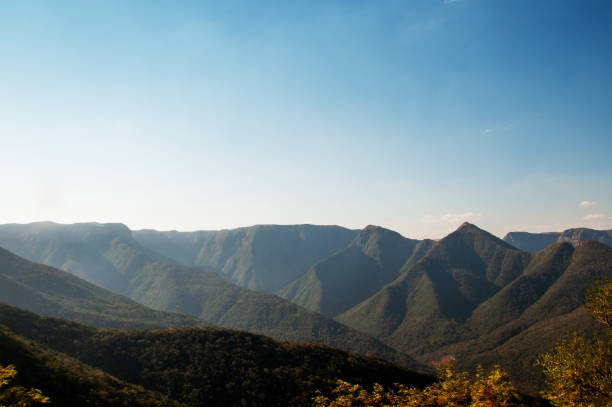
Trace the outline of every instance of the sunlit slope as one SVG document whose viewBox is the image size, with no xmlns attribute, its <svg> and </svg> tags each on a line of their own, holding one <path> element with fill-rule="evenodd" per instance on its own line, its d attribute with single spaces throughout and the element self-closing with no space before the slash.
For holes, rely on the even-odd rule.
<svg viewBox="0 0 612 407">
<path fill-rule="evenodd" d="M 99 327 L 118 328 L 158 328 L 206 325 L 203 320 L 191 316 L 157 311 L 141 305 L 122 295 L 116 294 L 85 281 L 69 273 L 44 265 L 28 261 L 0 248 L 0 301 L 25 309 L 47 315 L 71 319 Z"/>
</svg>

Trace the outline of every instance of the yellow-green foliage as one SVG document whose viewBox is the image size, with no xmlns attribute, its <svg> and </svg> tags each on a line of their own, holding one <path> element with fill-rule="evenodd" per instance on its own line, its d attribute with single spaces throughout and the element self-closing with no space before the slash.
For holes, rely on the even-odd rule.
<svg viewBox="0 0 612 407">
<path fill-rule="evenodd" d="M 586 308 L 590 311 L 595 319 L 604 324 L 607 328 L 608 340 L 603 340 L 596 336 L 591 341 L 587 341 L 583 338 L 575 334 L 571 338 L 563 340 L 556 345 L 554 350 L 541 356 L 538 362 L 542 367 L 547 380 L 547 389 L 541 394 L 556 406 L 612 406 L 612 281 L 597 282 L 597 286 L 588 292 Z"/>
<path fill-rule="evenodd" d="M 488 374 L 479 366 L 474 379 L 467 372 L 458 372 L 453 361 L 439 368 L 439 381 L 423 389 L 396 384 L 396 388 L 385 391 L 382 386 L 375 384 L 371 393 L 359 385 L 354 385 L 344 381 L 339 381 L 331 399 L 320 394 L 314 400 L 314 407 L 388 407 L 420 406 L 427 407 L 452 406 L 489 407 L 498 406 L 502 407 L 519 405 L 518 393 L 505 372 L 498 365 Z"/>
<path fill-rule="evenodd" d="M 594 318 L 605 325 L 609 329 L 609 333 L 612 328 L 612 281 L 605 279 L 607 280 L 597 282 L 595 287 L 589 290 L 587 296 L 587 303 L 585 308 L 590 311 Z"/>
<path fill-rule="evenodd" d="M 18 386 L 14 386 L 5 388 L 16 375 L 17 372 L 14 366 L 10 365 L 8 367 L 0 366 L 0 407 L 25 407 L 37 404 L 46 404 L 50 402 L 49 398 L 43 395 L 39 389 L 28 389 Z"/>
</svg>

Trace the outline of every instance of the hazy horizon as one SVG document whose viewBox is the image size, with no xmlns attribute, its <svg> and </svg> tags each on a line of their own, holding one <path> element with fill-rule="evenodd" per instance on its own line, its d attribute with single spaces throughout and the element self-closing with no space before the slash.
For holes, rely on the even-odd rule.
<svg viewBox="0 0 612 407">
<path fill-rule="evenodd" d="M 248 228 L 259 226 L 301 226 L 305 225 L 312 226 L 336 226 L 352 230 L 361 230 L 368 226 L 382 226 L 380 225 L 367 224 L 361 227 L 352 227 L 336 224 L 259 224 L 245 225 L 232 228 L 206 229 L 182 230 L 172 229 L 139 228 L 133 227 L 124 222 L 107 222 L 89 221 L 69 223 L 44 220 L 41 221 L 27 222 L 11 222 L 0 225 L 0 226 L 9 224 L 22 225 L 41 223 L 51 223 L 65 226 L 73 224 L 122 224 L 132 231 L 137 231 L 152 230 L 160 232 L 177 232 L 181 233 L 204 232 L 210 232 Z M 487 230 L 483 229 L 501 239 L 503 239 L 507 233 L 514 232 L 543 233 L 560 233 L 567 229 L 582 228 L 586 228 L 583 226 L 578 226 L 561 230 L 553 230 L 536 232 L 531 230 L 510 230 L 500 235 Z M 406 238 L 429 239 L 438 240 L 446 236 L 433 237 L 429 236 L 418 236 L 408 235 L 391 228 L 385 228 L 399 233 Z M 467 221 L 459 223 L 449 233 L 449 234 L 456 230 Z M 477 227 L 482 229 L 477 223 L 469 222 Z"/>
<path fill-rule="evenodd" d="M 0 47 L 5 63 L 0 64 L 0 137 L 2 157 L 0 164 L 0 223 L 60 222 L 124 222 L 129 228 L 184 231 L 228 229 L 257 224 L 336 224 L 356 230 L 373 223 L 413 238 L 441 238 L 466 220 L 500 237 L 511 231 L 547 232 L 576 227 L 612 229 L 612 26 L 612 4 L 604 1 L 548 1 L 422 0 L 408 3 L 400 1 L 269 2 L 149 2 L 7 1 L 0 3 Z"/>
</svg>

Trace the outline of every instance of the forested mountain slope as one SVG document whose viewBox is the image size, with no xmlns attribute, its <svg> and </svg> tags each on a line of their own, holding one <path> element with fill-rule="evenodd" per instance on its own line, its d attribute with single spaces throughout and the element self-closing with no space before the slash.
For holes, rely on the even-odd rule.
<svg viewBox="0 0 612 407">
<path fill-rule="evenodd" d="M 58 400 L 73 392 L 72 388 L 58 388 L 56 381 L 87 383 L 91 374 L 80 363 L 85 363 L 103 371 L 94 372 L 96 392 L 115 391 L 105 380 L 111 374 L 124 382 L 112 382 L 121 394 L 132 391 L 133 383 L 142 386 L 137 394 L 151 398 L 157 393 L 190 406 L 217 406 L 240 405 L 263 406 L 310 406 L 316 390 L 330 392 L 338 378 L 369 384 L 377 382 L 389 385 L 396 381 L 417 385 L 429 384 L 433 377 L 407 370 L 381 360 L 350 353 L 320 345 L 278 341 L 263 336 L 230 330 L 211 328 L 186 328 L 154 331 L 134 330 L 127 331 L 97 329 L 65 320 L 41 317 L 0 303 L 0 360 L 17 365 L 27 377 L 31 377 L 34 385 Z M 68 361 L 74 366 L 63 370 L 59 377 L 44 377 L 50 371 L 46 366 L 50 364 L 64 366 Z M 22 357 L 17 357 L 14 348 L 22 347 L 29 353 Z M 123 405 L 156 405 L 132 402 L 125 396 Z M 47 354 L 58 360 L 49 362 Z M 80 395 L 79 389 L 74 389 L 76 396 Z"/>
<path fill-rule="evenodd" d="M 313 265 L 307 273 L 281 290 L 279 294 L 283 297 L 297 304 L 332 317 L 338 315 L 371 296 L 386 284 L 392 281 L 399 276 L 403 265 L 416 254 L 415 249 L 420 242 L 416 240 L 405 238 L 399 234 L 390 230 L 370 225 L 362 230 L 355 238 L 348 247 Z"/>
<path fill-rule="evenodd" d="M 183 265 L 199 267 L 216 272 L 239 286 L 251 289 L 275 292 L 301 276 L 316 262 L 329 256 L 348 245 L 358 232 L 337 226 L 301 225 L 259 225 L 250 227 L 217 231 L 185 232 L 160 232 L 152 230 L 133 231 L 133 236 L 141 245 L 172 259 Z"/>
<path fill-rule="evenodd" d="M 200 268 L 177 265 L 165 257 L 142 247 L 131 236 L 124 225 L 85 224 L 63 225 L 44 223 L 38 224 L 0 226 L 0 244 L 7 244 L 32 258 L 37 258 L 63 265 L 68 271 L 88 276 L 90 280 L 108 283 L 107 289 L 126 293 L 131 299 L 154 309 L 193 315 L 220 326 L 259 333 L 279 338 L 317 342 L 356 352 L 375 355 L 410 366 L 420 366 L 414 360 L 373 338 L 317 313 L 305 309 L 272 294 L 244 289 L 225 280 L 215 273 Z M 113 277 L 106 278 L 105 273 Z"/>
<path fill-rule="evenodd" d="M 534 393 L 543 385 L 543 379 L 534 363 L 539 354 L 549 350 L 554 343 L 570 330 L 592 334 L 598 328 L 583 310 L 586 291 L 597 279 L 612 278 L 612 247 L 593 241 L 580 241 L 574 246 L 568 243 L 556 243 L 534 255 L 519 251 L 472 225 L 463 225 L 460 229 L 443 239 L 419 262 L 394 282 L 386 286 L 375 295 L 339 317 L 340 321 L 378 337 L 396 348 L 433 362 L 449 355 L 455 355 L 461 368 L 468 369 L 478 362 L 490 367 L 495 364 L 501 364 L 510 371 L 516 383 L 524 390 Z"/>
<path fill-rule="evenodd" d="M 70 319 L 98 327 L 117 328 L 162 328 L 188 326 L 206 326 L 204 321 L 192 316 L 157 311 L 141 305 L 126 297 L 111 292 L 87 282 L 69 273 L 47 266 L 28 261 L 0 248 L 0 301 L 28 310 L 47 315 Z"/>
<path fill-rule="evenodd" d="M 420 353 L 456 339 L 457 327 L 468 319 L 474 309 L 481 303 L 496 294 L 501 288 L 520 274 L 530 258 L 529 254 L 520 251 L 490 234 L 470 224 L 464 224 L 457 230 L 435 244 L 423 258 L 393 282 L 365 301 L 342 314 L 336 319 L 380 338 L 404 351 Z"/>
<path fill-rule="evenodd" d="M 454 354 L 464 367 L 478 362 L 489 366 L 498 362 L 508 369 L 517 383 L 524 389 L 536 392 L 544 382 L 539 369 L 532 366 L 539 354 L 550 350 L 551 346 L 569 332 L 576 332 L 590 336 L 600 328 L 583 308 L 586 290 L 593 286 L 595 281 L 605 278 L 612 278 L 612 247 L 593 241 L 582 241 L 576 248 L 566 243 L 558 243 L 537 254 L 530 263 L 524 274 L 493 297 L 479 306 L 464 326 L 463 339 L 447 347 L 443 347 L 425 358 L 433 360 L 446 354 Z"/>
<path fill-rule="evenodd" d="M 114 407 L 125 406 L 148 407 L 186 407 L 187 405 L 169 399 L 161 394 L 121 380 L 101 370 L 90 366 L 74 358 L 53 350 L 36 342 L 16 334 L 0 322 L 0 365 L 5 366 L 11 364 L 17 367 L 18 373 L 11 385 L 18 385 L 42 390 L 43 394 L 51 399 L 51 406 L 74 407 L 92 406 L 97 407 Z M 0 317 L 14 317 L 18 315 L 24 325 L 30 324 L 26 314 L 18 313 L 13 315 L 13 310 L 0 303 Z M 67 335 L 63 341 L 70 341 L 72 337 Z"/>
</svg>

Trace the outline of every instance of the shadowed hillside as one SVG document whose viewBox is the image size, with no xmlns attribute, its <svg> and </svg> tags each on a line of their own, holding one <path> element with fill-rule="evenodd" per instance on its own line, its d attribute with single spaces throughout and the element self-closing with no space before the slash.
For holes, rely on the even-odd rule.
<svg viewBox="0 0 612 407">
<path fill-rule="evenodd" d="M 385 287 L 375 295 L 342 315 L 338 319 L 381 338 L 399 349 L 416 354 L 426 360 L 435 361 L 450 355 L 455 355 L 461 368 L 469 369 L 479 362 L 487 368 L 499 363 L 506 368 L 520 388 L 534 394 L 543 387 L 543 377 L 533 365 L 538 355 L 549 350 L 554 343 L 570 330 L 586 333 L 597 332 L 597 327 L 583 309 L 586 290 L 598 279 L 612 276 L 612 247 L 593 241 L 579 241 L 575 247 L 568 243 L 556 243 L 534 255 L 518 251 L 471 225 L 464 225 L 457 231 L 442 240 L 419 262 L 394 282 Z M 491 295 L 483 295 L 489 288 Z"/>
<path fill-rule="evenodd" d="M 29 388 L 33 387 L 41 389 L 43 394 L 51 398 L 51 406 L 74 407 L 92 406 L 97 407 L 141 406 L 146 407 L 186 407 L 187 405 L 171 400 L 157 392 L 144 389 L 140 386 L 125 382 L 99 369 L 93 368 L 76 359 L 43 346 L 39 343 L 15 334 L 0 322 L 0 360 L 2 365 L 14 364 L 17 368 L 18 374 L 12 384 L 19 385 Z M 0 303 L 0 316 L 5 317 L 18 310 L 8 308 Z M 29 324 L 28 314 L 19 314 L 21 324 Z M 69 341 L 73 337 L 67 336 L 62 340 Z"/>
<path fill-rule="evenodd" d="M 315 263 L 346 247 L 358 232 L 336 226 L 300 225 L 258 225 L 251 227 L 218 231 L 184 232 L 161 232 L 150 230 L 133 231 L 133 237 L 143 246 L 162 254 L 183 265 L 199 267 L 216 272 L 239 286 L 251 289 L 275 292 L 302 275 Z"/>
<path fill-rule="evenodd" d="M 313 265 L 308 272 L 279 292 L 281 296 L 297 304 L 329 316 L 336 316 L 371 296 L 383 286 L 399 276 L 401 268 L 409 259 L 415 255 L 415 249 L 420 242 L 416 240 L 408 239 L 395 232 L 377 226 L 368 226 L 359 233 L 348 247 Z"/>
<path fill-rule="evenodd" d="M 479 304 L 496 294 L 503 286 L 521 274 L 524 267 L 529 260 L 529 255 L 516 249 L 485 231 L 467 223 L 433 246 L 424 257 L 392 283 L 386 286 L 373 296 L 338 317 L 340 321 L 383 339 L 388 343 L 405 351 L 419 353 L 454 341 L 458 336 L 457 328 Z"/>
<path fill-rule="evenodd" d="M 194 267 L 188 267 L 160 260 L 166 258 L 143 248 L 124 231 L 128 228 L 115 225 L 89 224 L 61 225 L 44 223 L 40 224 L 0 226 L 0 241 L 7 242 L 29 256 L 50 259 L 44 253 L 55 253 L 52 257 L 55 262 L 65 265 L 68 270 L 78 269 L 78 274 L 83 275 L 94 269 L 97 273 L 108 273 L 122 280 L 123 290 L 132 299 L 154 309 L 193 315 L 220 326 L 259 333 L 279 338 L 323 343 L 351 351 L 374 355 L 410 366 L 420 366 L 417 362 L 375 339 L 324 316 L 300 307 L 272 294 L 247 290 L 225 280 L 215 273 Z M 67 242 L 76 242 L 80 249 L 84 247 L 88 256 L 73 257 L 73 245 Z M 55 230 L 59 238 L 54 240 L 51 230 Z M 107 289 L 117 288 L 113 283 Z M 43 232 L 35 233 L 41 227 Z M 106 280 L 97 276 L 99 281 Z"/>
<path fill-rule="evenodd" d="M 540 233 L 518 232 L 508 232 L 503 240 L 521 250 L 531 253 L 535 253 L 545 248 L 551 244 L 557 242 L 561 234 L 560 232 Z"/>
<path fill-rule="evenodd" d="M 503 289 L 500 293 L 478 307 L 464 328 L 463 339 L 424 357 L 433 360 L 448 354 L 454 354 L 464 367 L 480 362 L 488 367 L 498 362 L 508 369 L 516 383 L 525 390 L 535 394 L 542 387 L 543 377 L 533 365 L 538 355 L 550 349 L 552 345 L 570 331 L 589 335 L 601 329 L 583 308 L 587 288 L 592 286 L 596 280 L 612 276 L 612 247 L 592 241 L 583 241 L 575 248 L 566 243 L 558 243 L 537 254 L 530 263 L 523 275 Z"/>
<path fill-rule="evenodd" d="M 113 375 L 121 380 L 142 386 L 139 395 L 154 391 L 190 406 L 217 406 L 240 405 L 265 406 L 310 406 L 316 390 L 329 393 L 338 378 L 347 379 L 369 384 L 375 381 L 390 385 L 394 380 L 416 385 L 429 384 L 432 378 L 383 361 L 314 344 L 302 344 L 286 341 L 277 341 L 262 336 L 230 330 L 207 328 L 189 328 L 155 331 L 132 330 L 128 331 L 95 329 L 73 322 L 51 318 L 42 318 L 34 314 L 0 304 L 0 360 L 15 363 L 31 376 L 34 383 L 51 396 L 60 398 L 61 392 L 72 392 L 70 388 L 58 389 L 54 382 L 56 377 L 41 377 L 46 373 L 44 356 L 52 353 L 59 362 L 51 363 L 63 365 L 67 359 L 75 366 L 62 372 L 60 379 L 73 382 L 85 380 L 89 374 L 79 367 L 82 362 Z M 109 375 L 98 371 L 95 375 L 101 378 L 95 382 L 97 392 L 114 390 L 101 379 Z M 17 347 L 37 349 L 25 357 L 13 357 L 13 348 Z M 116 381 L 114 385 L 122 392 L 129 392 L 134 386 Z M 73 360 L 54 353 L 47 348 L 69 355 Z M 130 405 L 137 405 L 127 397 L 122 400 Z M 10 340 L 17 345 L 8 347 Z"/>
</svg>

